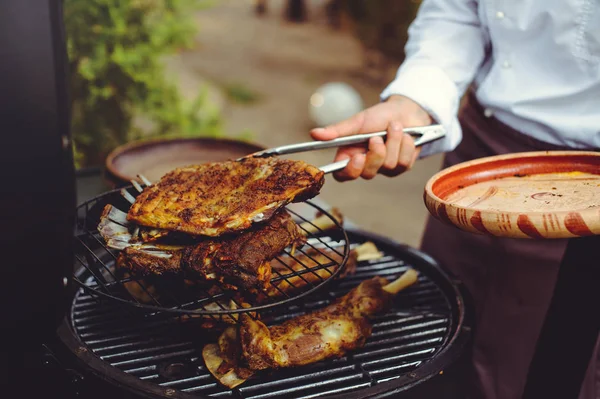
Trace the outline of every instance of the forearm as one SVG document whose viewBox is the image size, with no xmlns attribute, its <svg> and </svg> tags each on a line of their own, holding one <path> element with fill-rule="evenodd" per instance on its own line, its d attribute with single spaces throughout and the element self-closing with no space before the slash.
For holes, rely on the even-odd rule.
<svg viewBox="0 0 600 399">
<path fill-rule="evenodd" d="M 396 78 L 381 94 L 381 100 L 394 101 L 391 96 L 401 96 L 408 97 L 421 107 L 435 122 L 443 125 L 447 132 L 446 138 L 424 146 L 420 158 L 439 152 L 449 151 L 455 148 L 463 137 L 457 118 L 460 98 L 474 77 L 485 56 L 486 41 L 480 26 L 477 1 L 471 0 L 424 0 L 415 20 L 409 29 L 409 40 L 406 46 L 406 60 L 399 68 Z"/>
</svg>

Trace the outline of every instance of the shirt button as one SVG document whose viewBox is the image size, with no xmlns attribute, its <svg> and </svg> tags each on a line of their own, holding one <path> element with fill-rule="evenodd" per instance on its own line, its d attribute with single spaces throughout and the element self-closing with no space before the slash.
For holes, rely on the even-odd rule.
<svg viewBox="0 0 600 399">
<path fill-rule="evenodd" d="M 491 109 L 487 108 L 485 108 L 484 111 L 484 116 L 488 118 L 489 118 L 493 115 L 493 111 Z"/>
<path fill-rule="evenodd" d="M 511 63 L 508 61 L 504 61 L 502 64 L 502 66 L 504 69 L 508 69 L 511 68 Z"/>
<path fill-rule="evenodd" d="M 505 16 L 504 12 L 500 11 L 497 11 L 496 13 L 496 17 L 499 19 L 503 19 Z"/>
</svg>

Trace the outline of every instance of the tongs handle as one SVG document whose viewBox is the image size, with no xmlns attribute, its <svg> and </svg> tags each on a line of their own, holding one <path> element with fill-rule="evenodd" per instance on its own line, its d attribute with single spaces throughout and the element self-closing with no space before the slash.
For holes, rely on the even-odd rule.
<svg viewBox="0 0 600 399">
<path fill-rule="evenodd" d="M 314 141 L 281 146 L 255 154 L 259 156 L 266 156 L 283 155 L 302 152 L 312 151 L 349 145 L 367 142 L 371 137 L 384 136 L 388 133 L 385 131 L 343 137 L 326 141 Z"/>
<path fill-rule="evenodd" d="M 440 125 L 435 124 L 421 127 L 407 128 L 403 130 L 406 133 L 411 135 L 415 140 L 415 146 L 418 147 L 444 137 L 446 133 L 444 128 Z M 328 142 L 322 142 L 327 143 L 339 140 L 353 138 L 360 138 L 344 145 L 358 143 L 368 141 L 371 137 L 380 136 L 384 137 L 387 133 L 386 131 L 360 135 L 350 136 L 332 140 Z M 344 169 L 348 164 L 350 160 L 348 159 L 347 159 L 320 167 L 320 170 L 326 174 L 338 171 Z"/>
<path fill-rule="evenodd" d="M 268 157 L 302 152 L 318 150 L 361 143 L 368 142 L 370 138 L 379 136 L 384 137 L 388 133 L 385 131 L 348 136 L 326 141 L 315 141 L 286 145 L 260 151 L 250 155 L 252 157 Z M 402 131 L 411 135 L 418 140 L 427 137 L 436 137 L 441 134 L 444 135 L 443 128 L 439 125 L 432 125 L 428 126 L 407 128 Z"/>
</svg>

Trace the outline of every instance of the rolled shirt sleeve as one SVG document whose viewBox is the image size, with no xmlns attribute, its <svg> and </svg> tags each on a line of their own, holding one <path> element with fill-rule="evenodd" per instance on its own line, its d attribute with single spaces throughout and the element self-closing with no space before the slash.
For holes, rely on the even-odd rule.
<svg viewBox="0 0 600 399">
<path fill-rule="evenodd" d="M 462 138 L 462 133 L 457 117 L 460 99 L 471 82 L 484 60 L 486 51 L 486 38 L 478 16 L 478 2 L 474 0 L 423 0 L 416 17 L 409 29 L 409 38 L 405 48 L 406 59 L 398 70 L 396 77 L 381 93 L 382 102 L 392 95 L 401 95 L 410 98 L 424 108 L 436 122 L 444 126 L 448 135 L 440 140 L 423 146 L 420 156 L 422 158 L 436 153 L 451 151 L 459 144 Z"/>
</svg>

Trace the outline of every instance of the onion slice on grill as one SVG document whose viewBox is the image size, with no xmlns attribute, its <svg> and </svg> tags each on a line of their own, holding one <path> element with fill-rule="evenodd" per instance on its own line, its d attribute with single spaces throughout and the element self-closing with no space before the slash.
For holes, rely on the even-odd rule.
<svg viewBox="0 0 600 399">
<path fill-rule="evenodd" d="M 202 353 L 208 371 L 223 385 L 232 389 L 243 383 L 255 373 L 251 370 L 237 365 L 241 347 L 237 335 L 237 328 L 233 327 L 228 327 L 221 335 L 218 340 L 218 344 L 208 344 L 204 346 Z"/>
</svg>

